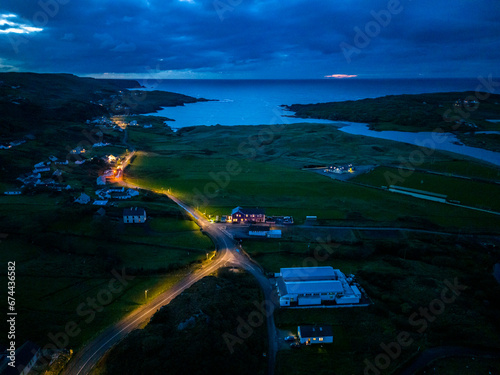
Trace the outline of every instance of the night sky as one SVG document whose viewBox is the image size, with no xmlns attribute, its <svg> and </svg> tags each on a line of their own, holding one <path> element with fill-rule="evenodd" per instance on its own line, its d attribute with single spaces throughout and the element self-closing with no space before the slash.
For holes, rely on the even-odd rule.
<svg viewBox="0 0 500 375">
<path fill-rule="evenodd" d="M 496 0 L 392 0 L 388 1 L 348 0 L 146 0 L 2 0 L 0 4 L 0 71 L 64 72 L 97 77 L 222 78 L 285 78 L 290 79 L 356 76 L 360 78 L 455 77 L 500 76 L 500 2 Z"/>
</svg>

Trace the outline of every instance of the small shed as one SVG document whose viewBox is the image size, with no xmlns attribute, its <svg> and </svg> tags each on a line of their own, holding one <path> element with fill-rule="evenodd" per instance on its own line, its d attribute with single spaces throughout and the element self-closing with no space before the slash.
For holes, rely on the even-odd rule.
<svg viewBox="0 0 500 375">
<path fill-rule="evenodd" d="M 268 226 L 264 226 L 252 225 L 249 228 L 249 236 L 255 236 L 262 237 L 266 237 L 266 236 L 269 231 L 269 227 Z"/>
<path fill-rule="evenodd" d="M 280 230 L 269 230 L 267 234 L 267 237 L 270 238 L 281 238 L 282 236 L 282 231 Z"/>
<path fill-rule="evenodd" d="M 308 345 L 314 344 L 333 343 L 333 333 L 331 325 L 305 325 L 298 327 L 298 334 L 300 343 Z"/>
</svg>

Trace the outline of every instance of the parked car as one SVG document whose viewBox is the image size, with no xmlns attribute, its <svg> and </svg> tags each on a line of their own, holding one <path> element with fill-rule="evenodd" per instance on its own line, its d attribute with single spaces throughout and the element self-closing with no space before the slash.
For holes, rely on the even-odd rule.
<svg viewBox="0 0 500 375">
<path fill-rule="evenodd" d="M 286 341 L 295 341 L 296 338 L 293 336 L 288 336 L 283 339 Z"/>
</svg>

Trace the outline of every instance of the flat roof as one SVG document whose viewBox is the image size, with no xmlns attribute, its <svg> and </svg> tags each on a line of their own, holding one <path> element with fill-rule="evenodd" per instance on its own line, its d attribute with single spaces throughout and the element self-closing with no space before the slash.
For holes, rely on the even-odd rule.
<svg viewBox="0 0 500 375">
<path fill-rule="evenodd" d="M 285 268 L 281 268 L 280 271 L 281 275 L 285 281 L 315 280 L 332 280 L 337 278 L 337 275 L 333 267 L 329 266 L 325 266 L 323 267 L 305 267 Z"/>
<path fill-rule="evenodd" d="M 333 292 L 331 293 L 343 292 L 342 282 L 335 280 L 314 280 L 316 281 L 311 281 L 285 282 L 287 294 L 309 294 L 328 293 Z"/>
</svg>

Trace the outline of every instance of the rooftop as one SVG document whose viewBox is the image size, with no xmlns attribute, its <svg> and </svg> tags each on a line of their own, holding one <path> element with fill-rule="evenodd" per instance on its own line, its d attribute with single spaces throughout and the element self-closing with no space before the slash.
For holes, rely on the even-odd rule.
<svg viewBox="0 0 500 375">
<path fill-rule="evenodd" d="M 312 337 L 325 336 L 333 336 L 333 334 L 332 327 L 328 325 L 319 326 L 315 326 L 306 325 L 302 326 L 299 326 L 300 334 L 302 338 Z"/>
<path fill-rule="evenodd" d="M 326 266 L 324 267 L 307 267 L 285 268 L 281 268 L 280 272 L 285 282 L 295 281 L 312 280 L 337 280 L 337 275 L 333 267 Z"/>
<path fill-rule="evenodd" d="M 331 293 L 336 293 L 343 292 L 342 282 L 334 280 L 315 280 L 313 281 L 305 281 L 289 282 L 285 281 L 286 289 L 288 294 L 308 294 Z"/>
<path fill-rule="evenodd" d="M 242 213 L 243 214 L 248 214 L 263 215 L 265 214 L 265 210 L 264 209 L 256 208 L 245 208 L 238 206 L 232 210 L 232 215 L 233 215 L 238 212 Z"/>
<path fill-rule="evenodd" d="M 123 216 L 142 216 L 146 214 L 145 209 L 143 208 L 134 207 L 130 208 L 127 208 L 123 210 Z"/>
</svg>

